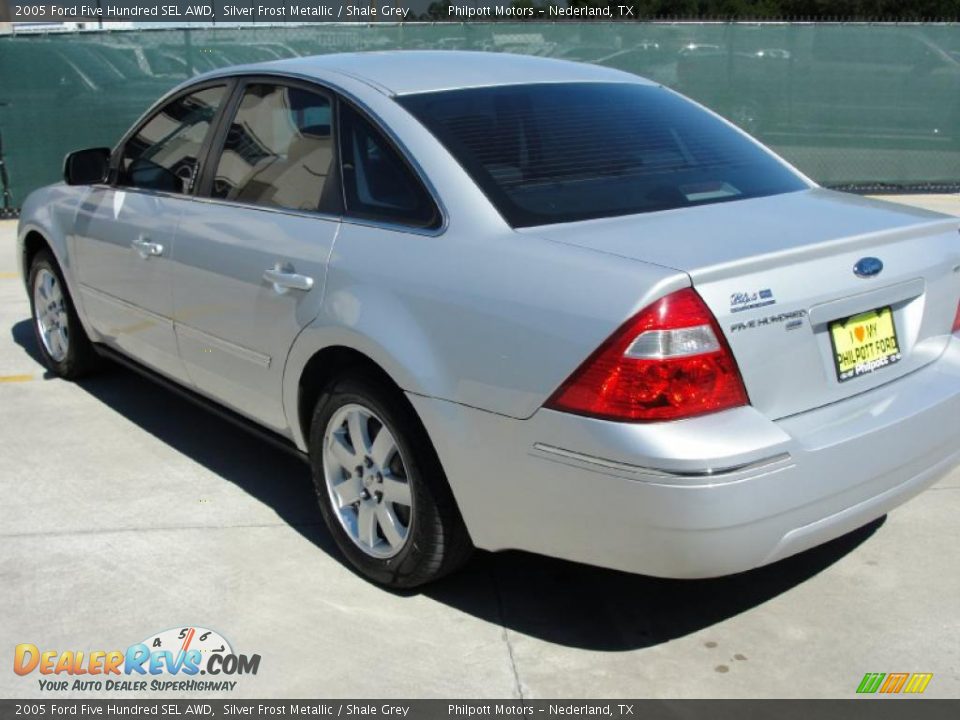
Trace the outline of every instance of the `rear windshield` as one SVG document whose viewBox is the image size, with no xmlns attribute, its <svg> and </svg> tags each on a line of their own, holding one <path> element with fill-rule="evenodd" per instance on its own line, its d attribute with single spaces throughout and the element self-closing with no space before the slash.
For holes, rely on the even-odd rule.
<svg viewBox="0 0 960 720">
<path fill-rule="evenodd" d="M 772 195 L 805 189 L 802 179 L 743 136 L 697 106 L 660 87 L 626 83 L 553 83 L 478 88 L 401 96 L 397 100 L 449 149 L 512 227 L 521 227 L 631 214 Z"/>
</svg>

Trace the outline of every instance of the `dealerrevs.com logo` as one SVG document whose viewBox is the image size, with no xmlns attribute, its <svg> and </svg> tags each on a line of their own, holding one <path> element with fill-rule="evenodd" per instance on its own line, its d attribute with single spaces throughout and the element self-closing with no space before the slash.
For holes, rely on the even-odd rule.
<svg viewBox="0 0 960 720">
<path fill-rule="evenodd" d="M 127 692 L 160 691 L 233 691 L 239 682 L 232 677 L 257 674 L 261 658 L 259 654 L 236 654 L 228 641 L 217 632 L 201 627 L 169 628 L 123 650 L 43 650 L 31 643 L 17 644 L 14 655 L 14 672 L 22 676 L 38 675 L 39 689 L 43 691 L 111 691 Z"/>
</svg>

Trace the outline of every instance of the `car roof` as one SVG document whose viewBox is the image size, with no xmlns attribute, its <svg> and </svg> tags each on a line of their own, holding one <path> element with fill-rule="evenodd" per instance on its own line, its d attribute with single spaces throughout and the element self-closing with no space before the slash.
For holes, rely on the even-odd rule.
<svg viewBox="0 0 960 720">
<path fill-rule="evenodd" d="M 430 50 L 393 50 L 329 54 L 285 59 L 224 69 L 209 75 L 244 73 L 260 71 L 281 72 L 322 79 L 330 72 L 353 77 L 370 85 L 389 95 L 398 95 L 473 87 L 554 82 L 627 82 L 654 84 L 635 75 L 610 68 L 562 60 L 508 53 Z"/>
</svg>

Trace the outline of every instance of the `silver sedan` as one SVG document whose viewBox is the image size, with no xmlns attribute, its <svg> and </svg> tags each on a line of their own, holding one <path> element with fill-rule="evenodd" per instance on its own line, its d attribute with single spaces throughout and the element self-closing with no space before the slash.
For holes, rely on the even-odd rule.
<svg viewBox="0 0 960 720">
<path fill-rule="evenodd" d="M 956 218 L 824 190 L 725 120 L 668 89 L 616 70 L 539 58 L 481 53 L 387 52 L 301 58 L 221 70 L 190 81 L 165 96 L 111 149 L 80 150 L 66 157 L 65 182 L 33 192 L 23 207 L 18 240 L 39 346 L 51 371 L 76 379 L 110 358 L 130 365 L 310 460 L 321 512 L 341 550 L 362 575 L 390 587 L 414 587 L 457 569 L 474 549 L 519 549 L 629 571 L 669 577 L 714 577 L 768 564 L 858 528 L 926 488 L 960 461 L 960 245 Z"/>
</svg>

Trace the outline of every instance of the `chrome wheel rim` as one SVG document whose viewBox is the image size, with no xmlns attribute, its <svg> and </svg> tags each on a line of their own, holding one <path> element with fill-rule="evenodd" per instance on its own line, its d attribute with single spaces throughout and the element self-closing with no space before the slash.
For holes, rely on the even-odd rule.
<svg viewBox="0 0 960 720">
<path fill-rule="evenodd" d="M 357 404 L 347 404 L 337 410 L 326 427 L 323 439 L 322 463 L 326 487 L 335 514 L 340 524 L 355 545 L 370 557 L 385 559 L 397 555 L 404 547 L 408 539 L 414 510 L 406 464 L 393 435 L 383 421 L 370 408 Z"/>
<path fill-rule="evenodd" d="M 69 327 L 65 299 L 58 278 L 50 271 L 44 268 L 37 273 L 34 283 L 34 297 L 35 319 L 40 338 L 46 352 L 56 362 L 61 362 L 66 358 L 69 348 Z"/>
</svg>

